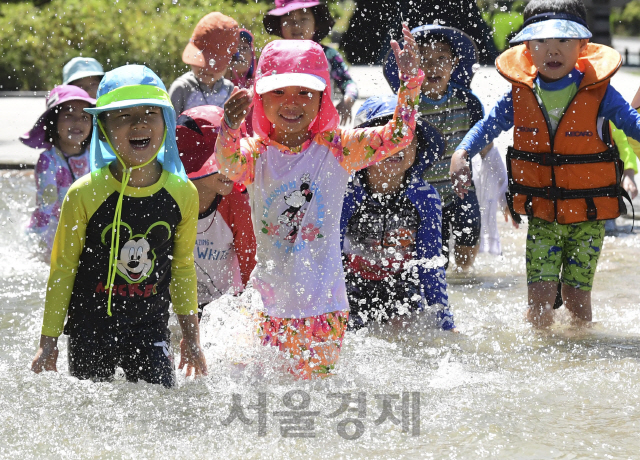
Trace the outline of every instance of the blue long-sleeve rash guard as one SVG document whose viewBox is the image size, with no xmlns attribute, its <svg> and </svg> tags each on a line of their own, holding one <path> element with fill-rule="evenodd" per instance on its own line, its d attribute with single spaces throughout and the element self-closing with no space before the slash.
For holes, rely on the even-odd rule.
<svg viewBox="0 0 640 460">
<path fill-rule="evenodd" d="M 514 123 L 512 91 L 509 91 L 503 95 L 490 112 L 480 121 L 470 129 L 456 150 L 466 150 L 471 159 L 501 133 L 512 128 Z M 640 142 L 640 115 L 610 84 L 607 89 L 599 110 L 599 116 L 611 121 L 629 137 Z M 575 82 L 579 86 L 583 74 L 575 70 L 558 81 L 550 83 L 545 83 L 537 77 L 535 84 L 546 90 L 557 90 Z"/>
</svg>

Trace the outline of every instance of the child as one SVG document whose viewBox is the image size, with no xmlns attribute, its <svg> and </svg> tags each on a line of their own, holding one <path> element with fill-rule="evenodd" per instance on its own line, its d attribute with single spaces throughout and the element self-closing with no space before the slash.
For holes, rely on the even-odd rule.
<svg viewBox="0 0 640 460">
<path fill-rule="evenodd" d="M 401 52 L 396 41 L 391 44 L 398 53 L 403 82 L 398 98 L 399 103 L 394 117 L 386 126 L 352 130 L 338 130 L 339 116 L 330 99 L 328 64 L 321 45 L 309 40 L 276 40 L 266 45 L 259 60 L 253 102 L 247 90 L 238 90 L 225 105 L 225 118 L 217 145 L 217 159 L 221 169 L 230 179 L 248 184 L 257 243 L 256 267 L 251 276 L 252 285 L 261 293 L 265 311 L 261 316 L 260 335 L 264 344 L 278 346 L 295 360 L 294 374 L 305 379 L 329 375 L 337 362 L 348 318 L 348 306 L 341 260 L 339 222 L 343 199 L 350 174 L 392 155 L 410 144 L 415 126 L 415 102 L 423 76 L 419 69 L 415 42 L 406 25 L 403 32 L 408 45 Z M 241 138 L 239 127 L 252 101 L 255 138 Z"/>
<path fill-rule="evenodd" d="M 45 259 L 49 259 L 58 222 L 62 201 L 72 183 L 77 179 L 90 172 L 89 153 L 87 149 L 91 138 L 91 116 L 83 111 L 96 103 L 82 88 L 69 85 L 61 85 L 52 90 L 46 100 L 46 109 L 30 131 L 21 136 L 20 140 L 29 147 L 47 149 L 40 154 L 35 168 L 36 194 L 36 206 L 29 225 L 29 230 L 38 236 L 45 249 Z"/>
<path fill-rule="evenodd" d="M 239 31 L 237 22 L 231 18 L 218 12 L 213 12 L 204 16 L 198 23 L 189 42 L 183 52 L 182 59 L 184 63 L 190 65 L 192 70 L 176 79 L 170 87 L 169 94 L 177 115 L 190 108 L 202 105 L 213 105 L 222 107 L 233 91 L 233 84 L 228 80 L 224 78 L 232 57 L 237 52 Z"/>
<path fill-rule="evenodd" d="M 234 183 L 218 171 L 214 150 L 215 144 L 224 114 L 223 109 L 215 106 L 201 106 L 187 110 L 178 118 L 176 135 L 177 143 L 186 172 L 198 191 L 199 199 L 198 233 L 194 250 L 194 256 L 198 281 L 198 309 L 200 317 L 204 306 L 228 292 L 235 294 L 242 292 L 255 265 L 255 238 L 251 221 L 251 211 L 247 194 L 234 189 Z"/>
<path fill-rule="evenodd" d="M 326 4 L 320 0 L 275 0 L 276 8 L 268 12 L 263 19 L 264 27 L 268 33 L 279 36 L 285 39 L 294 39 L 313 40 L 319 43 L 322 39 L 328 35 L 335 22 L 330 13 Z M 342 126 L 351 121 L 351 110 L 358 97 L 357 85 L 350 75 L 343 59 L 339 52 L 333 48 L 321 44 L 328 61 L 331 79 L 335 82 L 341 92 L 343 97 L 336 107 L 340 116 Z"/>
<path fill-rule="evenodd" d="M 185 343 L 183 359 L 199 373 L 206 374 L 206 364 L 200 347 L 197 314 L 196 275 L 193 260 L 198 208 L 197 191 L 187 179 L 180 161 L 175 140 L 175 115 L 164 86 L 158 77 L 146 66 L 128 65 L 108 72 L 101 82 L 95 109 L 86 109 L 94 115 L 91 149 L 92 173 L 73 184 L 66 196 L 52 254 L 40 347 L 32 364 L 33 371 L 56 370 L 58 336 L 62 333 L 65 317 L 64 333 L 69 335 L 69 372 L 78 379 L 111 380 L 118 365 L 122 367 L 129 381 L 143 380 L 171 387 L 175 381 L 168 325 L 170 301 L 178 317 Z"/>
<path fill-rule="evenodd" d="M 419 108 L 421 118 L 432 124 L 444 134 L 448 148 L 446 153 L 435 166 L 424 173 L 423 178 L 437 189 L 442 201 L 443 224 L 442 229 L 443 250 L 446 260 L 446 269 L 449 261 L 449 241 L 452 234 L 454 239 L 454 253 L 456 265 L 463 270 L 468 270 L 472 265 L 477 254 L 481 227 L 480 210 L 475 190 L 471 188 L 468 194 L 462 199 L 456 197 L 449 179 L 449 164 L 455 147 L 473 125 L 483 117 L 483 107 L 477 96 L 469 89 L 473 73 L 473 67 L 477 62 L 477 51 L 473 40 L 463 32 L 455 28 L 436 25 L 425 25 L 412 30 L 420 47 L 421 57 L 421 67 L 425 74 Z M 392 52 L 387 57 L 384 70 L 387 80 L 394 91 L 398 89 L 397 67 Z"/>
<path fill-rule="evenodd" d="M 624 207 L 621 197 L 627 195 L 620 185 L 621 171 L 618 154 L 609 141 L 609 120 L 631 137 L 640 139 L 640 117 L 608 82 L 622 62 L 619 53 L 606 46 L 588 43 L 591 35 L 586 25 L 586 9 L 580 0 L 533 0 L 526 6 L 524 28 L 511 43 L 523 43 L 504 52 L 496 62 L 498 71 L 513 84 L 513 90 L 501 98 L 491 112 L 467 134 L 452 158 L 451 169 L 452 180 L 457 193 L 463 197 L 469 184 L 468 157 L 472 157 L 501 132 L 514 126 L 514 145 L 507 154 L 510 206 L 514 215 L 527 215 L 529 219 L 526 255 L 529 308 L 526 316 L 535 326 L 544 327 L 553 323 L 553 306 L 561 284 L 561 298 L 577 322 L 592 321 L 591 290 L 604 235 L 604 220 L 617 217 Z"/>
<path fill-rule="evenodd" d="M 96 98 L 97 90 L 104 73 L 103 67 L 98 61 L 93 58 L 81 57 L 75 57 L 68 62 L 63 68 L 63 85 L 73 85 L 81 88 L 87 92 L 91 98 Z"/>
<path fill-rule="evenodd" d="M 231 81 L 233 85 L 242 88 L 251 88 L 253 84 L 255 71 L 255 59 L 254 38 L 252 33 L 246 29 L 239 29 L 239 34 L 238 51 L 233 57 L 225 75 L 225 78 Z"/>
<path fill-rule="evenodd" d="M 441 228 L 441 203 L 436 190 L 422 179 L 423 171 L 433 165 L 444 153 L 446 146 L 441 133 L 426 122 L 419 120 L 413 142 L 400 152 L 355 174 L 345 197 L 341 220 L 347 292 L 350 309 L 349 329 L 358 329 L 374 322 L 384 323 L 394 318 L 402 321 L 426 309 L 435 314 L 439 326 L 446 331 L 454 329 L 453 315 L 449 312 L 445 272 L 442 265 Z M 366 101 L 356 115 L 356 126 L 360 128 L 385 125 L 392 117 L 396 107 L 396 97 L 373 97 Z"/>
</svg>

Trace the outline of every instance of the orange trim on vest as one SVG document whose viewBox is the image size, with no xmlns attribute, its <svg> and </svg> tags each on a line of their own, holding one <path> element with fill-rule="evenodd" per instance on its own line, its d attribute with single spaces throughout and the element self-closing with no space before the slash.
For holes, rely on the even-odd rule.
<svg viewBox="0 0 640 460">
<path fill-rule="evenodd" d="M 581 55 L 576 66 L 584 75 L 577 93 L 567 107 L 553 138 L 544 113 L 533 91 L 533 86 L 537 73 L 525 45 L 519 45 L 504 52 L 496 61 L 497 70 L 513 84 L 512 92 L 514 113 L 514 144 L 507 157 L 512 208 L 516 213 L 563 224 L 614 218 L 620 216 L 621 202 L 618 192 L 621 172 L 617 158 L 610 152 L 611 147 L 601 139 L 598 123 L 598 112 L 611 78 L 620 67 L 621 57 L 617 51 L 603 45 L 589 44 Z"/>
</svg>

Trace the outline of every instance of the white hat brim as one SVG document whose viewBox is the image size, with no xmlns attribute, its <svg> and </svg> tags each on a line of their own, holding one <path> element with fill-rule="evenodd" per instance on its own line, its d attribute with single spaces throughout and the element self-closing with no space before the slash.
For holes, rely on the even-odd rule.
<svg viewBox="0 0 640 460">
<path fill-rule="evenodd" d="M 511 45 L 518 44 L 526 41 L 548 39 L 588 39 L 592 37 L 591 32 L 584 26 L 576 22 L 564 19 L 549 19 L 543 21 L 534 23 L 527 26 L 514 37 L 510 42 Z"/>
<path fill-rule="evenodd" d="M 317 91 L 324 91 L 327 85 L 324 79 L 316 75 L 303 73 L 281 73 L 283 74 L 267 75 L 262 77 L 257 80 L 255 86 L 255 90 L 257 94 L 263 94 L 278 89 L 291 86 L 297 86 L 306 88 Z"/>
</svg>

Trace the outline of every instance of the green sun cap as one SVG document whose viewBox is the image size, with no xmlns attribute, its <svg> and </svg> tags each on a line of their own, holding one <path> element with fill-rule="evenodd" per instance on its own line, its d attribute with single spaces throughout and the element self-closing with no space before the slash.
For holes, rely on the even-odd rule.
<svg viewBox="0 0 640 460">
<path fill-rule="evenodd" d="M 173 107 L 168 93 L 163 89 L 159 87 L 150 85 L 132 85 L 128 86 L 123 86 L 113 90 L 101 96 L 97 99 L 95 108 L 84 109 L 93 115 L 97 115 L 105 111 L 108 111 L 132 107 L 144 105 L 148 105 L 164 107 Z"/>
</svg>

